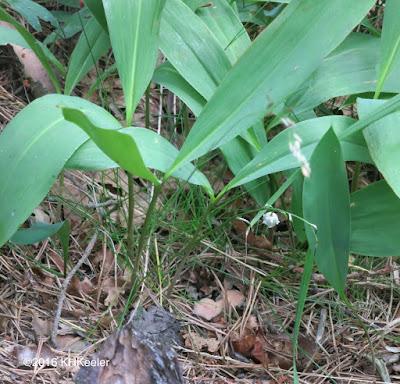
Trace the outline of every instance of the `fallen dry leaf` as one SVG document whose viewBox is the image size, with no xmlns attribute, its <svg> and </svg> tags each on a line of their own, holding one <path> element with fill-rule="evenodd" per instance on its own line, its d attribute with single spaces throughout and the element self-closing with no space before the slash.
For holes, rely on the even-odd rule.
<svg viewBox="0 0 400 384">
<path fill-rule="evenodd" d="M 15 349 L 15 353 L 17 361 L 17 366 L 20 367 L 24 366 L 24 367 L 32 369 L 35 368 L 33 363 L 36 358 L 41 358 L 44 363 L 49 363 L 44 365 L 50 366 L 53 360 L 56 356 L 51 350 L 50 348 L 45 345 L 41 346 L 40 354 L 38 354 L 38 346 L 29 346 L 19 347 Z"/>
<path fill-rule="evenodd" d="M 33 95 L 37 98 L 43 96 L 49 93 L 55 93 L 55 88 L 47 72 L 40 61 L 36 55 L 31 49 L 27 49 L 20 46 L 14 44 L 10 44 L 23 67 L 24 74 L 26 78 L 32 79 L 25 84 L 31 88 Z M 12 25 L 4 21 L 0 21 L 0 26 L 11 29 L 16 29 Z"/>
<path fill-rule="evenodd" d="M 227 302 L 234 307 L 241 306 L 244 301 L 245 297 L 244 296 L 240 291 L 236 290 L 226 290 L 226 294 Z"/>
<path fill-rule="evenodd" d="M 216 338 L 205 338 L 201 336 L 196 333 L 191 333 L 193 334 L 187 334 L 183 336 L 183 337 L 185 341 L 185 346 L 192 349 L 201 351 L 205 347 L 209 352 L 213 353 L 217 351 L 219 349 L 220 343 Z"/>
<path fill-rule="evenodd" d="M 246 223 L 239 219 L 235 219 L 232 224 L 232 227 L 237 235 L 240 235 L 248 244 L 257 248 L 265 249 L 269 250 L 273 250 L 274 248 L 273 246 L 265 236 L 265 235 L 258 236 L 254 235 L 252 228 L 246 237 L 246 233 L 248 228 Z"/>
<path fill-rule="evenodd" d="M 289 337 L 286 333 L 274 334 L 265 334 L 259 327 L 255 333 L 247 330 L 241 338 L 236 338 L 232 343 L 235 351 L 246 357 L 261 363 L 264 365 L 270 365 L 277 366 L 283 369 L 290 369 L 293 365 L 292 357 L 293 353 L 293 344 Z M 299 336 L 298 342 L 300 349 L 306 351 L 309 355 L 313 355 L 316 349 L 315 343 L 307 337 Z M 307 363 L 307 359 L 303 353 L 302 354 L 299 349 L 298 358 L 298 363 L 299 367 L 303 366 Z"/>
<path fill-rule="evenodd" d="M 83 297 L 92 295 L 94 291 L 94 288 L 92 283 L 86 276 L 81 282 L 79 279 L 76 275 L 74 276 L 73 276 L 67 289 L 67 293 L 73 295 L 80 297 L 83 296 Z"/>
<path fill-rule="evenodd" d="M 200 302 L 195 303 L 193 313 L 194 314 L 205 319 L 209 321 L 220 314 L 223 304 L 223 300 L 216 302 L 213 300 L 208 298 L 204 298 L 199 301 Z"/>
</svg>

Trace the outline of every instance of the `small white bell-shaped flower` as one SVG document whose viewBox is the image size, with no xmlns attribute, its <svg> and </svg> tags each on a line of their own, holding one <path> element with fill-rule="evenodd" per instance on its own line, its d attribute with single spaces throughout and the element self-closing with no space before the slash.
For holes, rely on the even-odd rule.
<svg viewBox="0 0 400 384">
<path fill-rule="evenodd" d="M 267 212 L 267 213 L 263 215 L 263 224 L 265 224 L 268 228 L 272 228 L 277 225 L 278 225 L 280 221 L 279 220 L 277 214 L 274 212 Z"/>
</svg>

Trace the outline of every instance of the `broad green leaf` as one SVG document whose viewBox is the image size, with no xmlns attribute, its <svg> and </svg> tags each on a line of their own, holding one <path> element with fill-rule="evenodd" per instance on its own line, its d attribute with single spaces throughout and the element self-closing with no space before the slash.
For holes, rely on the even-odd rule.
<svg viewBox="0 0 400 384">
<path fill-rule="evenodd" d="M 197 117 L 206 103 L 206 100 L 187 82 L 171 64 L 171 63 L 167 61 L 162 64 L 156 68 L 152 80 L 157 83 L 163 85 L 177 95 L 185 102 Z"/>
<path fill-rule="evenodd" d="M 148 129 L 135 127 L 128 127 L 120 130 L 120 132 L 132 136 L 136 142 L 146 167 L 158 170 L 165 173 L 178 155 L 179 151 L 168 141 L 156 133 Z M 92 140 L 88 140 L 72 155 L 65 165 L 65 169 L 94 170 L 100 170 L 118 167 L 118 165 L 100 150 Z M 175 172 L 172 176 L 186 180 L 190 183 L 203 186 L 212 197 L 213 194 L 212 189 L 206 177 L 200 172 L 190 163 Z"/>
<path fill-rule="evenodd" d="M 276 105 L 280 104 L 302 84 L 318 66 L 324 57 L 336 47 L 365 15 L 374 3 L 374 0 L 340 0 L 333 2 L 316 2 L 312 0 L 293 0 L 279 16 L 256 39 L 226 76 L 203 110 L 183 146 L 177 159 L 167 175 L 187 161 L 195 159 L 227 142 L 264 117 Z"/>
<path fill-rule="evenodd" d="M 13 44 L 20 46 L 27 49 L 31 49 L 29 45 L 17 30 L 8 28 L 6 27 L 0 26 L 0 45 Z M 60 63 L 46 46 L 39 42 L 38 42 L 48 60 L 65 76 L 65 70 L 61 63 Z"/>
<path fill-rule="evenodd" d="M 378 98 L 384 84 L 388 76 L 394 67 L 398 67 L 400 63 L 400 25 L 399 21 L 400 9 L 400 2 L 397 0 L 386 0 L 385 6 L 383 26 L 382 30 L 380 58 L 379 75 L 375 94 L 375 98 Z"/>
<path fill-rule="evenodd" d="M 33 224 L 30 228 L 18 230 L 11 238 L 10 241 L 15 244 L 22 245 L 27 245 L 36 243 L 52 236 L 59 232 L 62 227 L 68 222 L 64 221 L 59 223 L 54 224 L 50 224 L 43 222 L 37 222 Z"/>
<path fill-rule="evenodd" d="M 293 226 L 296 233 L 297 238 L 301 243 L 305 243 L 307 239 L 306 237 L 304 221 L 300 220 L 295 216 L 303 217 L 303 202 L 302 204 L 303 196 L 303 183 L 304 179 L 302 174 L 299 173 L 292 184 L 291 212 L 294 214 L 293 219 Z M 293 171 L 289 171 L 288 174 L 291 175 Z"/>
<path fill-rule="evenodd" d="M 397 256 L 400 252 L 400 238 L 399 234 L 400 228 L 400 199 L 393 192 L 386 182 L 383 180 L 372 184 L 350 195 L 351 201 L 351 252 L 362 255 L 383 257 L 386 256 Z"/>
<path fill-rule="evenodd" d="M 99 58 L 105 54 L 110 46 L 110 41 L 108 35 L 93 16 L 85 27 L 72 54 L 69 62 L 65 84 L 65 94 L 70 95 L 73 89 L 89 70 L 99 59 Z"/>
<path fill-rule="evenodd" d="M 281 110 L 285 111 L 293 110 L 292 118 L 295 119 L 298 114 L 316 107 L 327 100 L 336 97 L 368 92 L 375 92 L 379 66 L 381 39 L 372 36 L 360 33 L 352 33 L 339 47 L 323 60 L 321 64 L 308 80 L 298 88 L 297 92 L 286 101 L 284 106 L 281 106 L 274 111 L 278 116 Z M 383 86 L 382 91 L 389 93 L 400 93 L 400 66 L 396 66 L 392 71 Z"/>
<path fill-rule="evenodd" d="M 306 232 L 310 249 L 315 252 L 316 262 L 320 271 L 337 292 L 342 294 L 346 283 L 350 245 L 350 201 L 347 174 L 342 151 L 339 141 L 333 129 L 329 129 L 318 144 L 313 153 L 310 161 L 311 171 L 311 177 L 304 180 L 303 205 L 304 219 L 317 226 L 316 241 L 314 229 L 306 224 Z"/>
<path fill-rule="evenodd" d="M 115 128 L 120 128 L 119 122 L 103 109 L 85 100 L 78 98 L 52 94 L 35 100 L 21 111 L 8 125 L 0 136 L 0 246 L 4 244 L 16 231 L 43 199 L 50 189 L 68 159 L 89 137 L 74 124 L 65 121 L 62 115 L 61 109 L 55 106 L 59 104 L 73 108 L 84 110 L 94 124 Z"/>
<path fill-rule="evenodd" d="M 73 8 L 79 8 L 79 0 L 55 0 L 59 3 Z"/>
<path fill-rule="evenodd" d="M 206 102 L 204 98 L 188 83 L 183 78 L 169 62 L 165 62 L 156 69 L 153 78 L 154 81 L 165 86 L 180 97 L 188 106 L 195 115 L 199 115 Z M 229 167 L 234 174 L 238 173 L 246 164 L 252 160 L 257 153 L 255 145 L 251 145 L 239 136 L 220 148 Z M 267 177 L 266 179 L 248 183 L 245 187 L 255 199 L 260 206 L 263 206 L 269 197 L 270 191 Z M 266 137 L 263 127 L 261 125 L 262 134 L 258 135 L 259 127 L 254 132 L 258 144 L 265 145 Z M 182 176 L 178 176 L 181 168 L 179 168 L 171 174 L 172 176 L 184 178 Z M 190 163 L 183 165 L 182 170 L 186 168 Z M 165 174 L 168 169 L 162 169 Z M 96 155 L 92 157 L 98 161 Z M 161 169 L 147 165 L 151 168 Z M 145 159 L 143 152 L 142 157 Z"/>
<path fill-rule="evenodd" d="M 229 167 L 234 174 L 238 174 L 257 154 L 258 152 L 255 148 L 242 138 L 238 136 L 220 148 Z M 264 206 L 270 196 L 269 178 L 261 178 L 244 184 L 245 187 L 253 197 L 260 207 Z"/>
<path fill-rule="evenodd" d="M 258 155 L 242 169 L 228 185 L 225 190 L 233 188 L 266 175 L 277 172 L 299 167 L 300 165 L 298 161 L 289 150 L 289 142 L 293 141 L 293 135 L 296 134 L 302 139 L 301 152 L 308 161 L 312 153 L 317 144 L 332 125 L 336 134 L 339 135 L 351 127 L 355 120 L 344 116 L 327 116 L 301 122 L 295 127 L 290 127 L 281 132 L 265 145 Z M 362 135 L 359 134 L 342 141 L 341 144 L 346 161 L 359 161 L 372 163 L 369 153 Z"/>
<path fill-rule="evenodd" d="M 126 106 L 126 116 L 127 126 L 131 123 L 135 108 L 147 87 L 151 79 L 157 59 L 158 51 L 159 28 L 161 15 L 165 0 L 103 0 L 104 7 L 111 41 L 116 62 L 124 93 Z"/>
<path fill-rule="evenodd" d="M 131 173 L 138 176 L 151 181 L 156 185 L 159 185 L 158 179 L 148 169 L 145 165 L 133 136 L 121 132 L 117 130 L 104 129 L 94 125 L 80 110 L 62 107 L 62 111 L 64 119 L 77 125 L 88 134 L 91 138 L 101 150 L 121 167 Z"/>
<path fill-rule="evenodd" d="M 375 109 L 367 114 L 364 118 L 359 120 L 355 123 L 347 130 L 339 135 L 339 139 L 342 141 L 355 134 L 372 124 L 388 115 L 397 111 L 400 109 L 400 94 L 382 103 L 379 108 Z"/>
<path fill-rule="evenodd" d="M 91 15 L 89 10 L 85 7 L 72 14 L 63 25 L 61 28 L 57 29 L 46 37 L 43 44 L 52 44 L 56 41 L 60 39 L 67 39 L 82 31 L 89 20 Z"/>
<path fill-rule="evenodd" d="M 400 109 L 398 111 L 388 115 L 382 119 L 378 120 L 363 130 L 363 134 L 367 143 L 371 156 L 379 170 L 383 175 L 390 186 L 397 195 L 400 196 Z M 385 101 L 379 100 L 358 99 L 358 113 L 361 120 L 371 113 L 380 110 Z"/>
<path fill-rule="evenodd" d="M 168 0 L 165 6 L 161 22 L 160 39 L 160 48 L 171 63 L 191 86 L 207 100 L 211 97 L 215 90 L 231 67 L 230 62 L 223 49 L 212 33 L 192 10 L 188 7 L 180 0 Z"/>
<path fill-rule="evenodd" d="M 230 61 L 233 66 L 238 59 L 249 46 L 251 42 L 249 37 L 238 17 L 233 10 L 225 0 L 217 0 L 213 2 L 211 7 L 203 7 L 197 8 L 196 13 L 213 34 L 223 49 Z M 267 142 L 263 123 L 259 122 L 249 129 L 241 133 L 242 137 L 259 151 Z M 210 65 L 209 71 L 215 72 L 212 66 L 213 62 L 204 63 Z"/>
<path fill-rule="evenodd" d="M 85 4 L 101 26 L 104 30 L 104 31 L 108 33 L 108 28 L 103 3 L 102 1 L 94 0 L 85 0 Z"/>
<path fill-rule="evenodd" d="M 0 26 L 0 45 L 2 45 L 13 44 L 18 45 L 24 48 L 30 49 L 29 45 L 17 30 L 9 28 L 2 26 Z"/>
<path fill-rule="evenodd" d="M 0 6 L 0 20 L 7 22 L 14 26 L 15 28 L 21 35 L 36 55 L 42 64 L 49 76 L 54 85 L 57 92 L 59 93 L 61 92 L 59 84 L 54 72 L 50 65 L 46 55 L 43 50 L 39 43 L 32 34 L 31 34 L 14 19 L 2 8 Z"/>
<path fill-rule="evenodd" d="M 6 0 L 6 2 L 24 17 L 33 28 L 37 31 L 42 31 L 40 23 L 39 18 L 47 22 L 51 23 L 54 27 L 59 28 L 59 24 L 56 18 L 46 8 L 35 2 L 30 0 Z"/>
<path fill-rule="evenodd" d="M 226 0 L 214 0 L 211 7 L 202 7 L 197 9 L 196 13 L 217 39 L 222 47 L 225 53 L 233 65 L 248 47 L 251 42 L 247 32 L 236 14 Z"/>
</svg>

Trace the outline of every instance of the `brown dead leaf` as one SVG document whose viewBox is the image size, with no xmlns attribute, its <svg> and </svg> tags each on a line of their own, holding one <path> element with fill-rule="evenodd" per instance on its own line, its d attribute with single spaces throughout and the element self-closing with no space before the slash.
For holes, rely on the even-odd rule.
<svg viewBox="0 0 400 384">
<path fill-rule="evenodd" d="M 23 67 L 25 77 L 31 79 L 28 83 L 35 97 L 37 98 L 46 94 L 51 93 L 55 93 L 55 89 L 54 85 L 49 76 L 47 72 L 40 61 L 36 55 L 31 49 L 27 49 L 20 46 L 14 44 L 10 44 Z M 11 29 L 16 29 L 12 25 L 4 21 L 0 21 L 0 26 Z"/>
<path fill-rule="evenodd" d="M 125 274 L 117 278 L 116 282 L 114 277 L 110 277 L 104 280 L 101 287 L 102 290 L 108 294 L 104 302 L 105 305 L 107 306 L 111 304 L 115 305 L 117 301 L 115 299 L 119 294 L 124 294 L 126 290 L 129 290 L 131 286 L 130 282 L 126 283 L 128 277 L 130 277 L 130 273 L 123 273 Z M 129 272 L 129 268 L 128 271 Z"/>
<path fill-rule="evenodd" d="M 254 315 L 250 315 L 246 324 L 246 328 L 249 329 L 255 329 L 259 327 L 258 321 Z"/>
<path fill-rule="evenodd" d="M 279 367 L 283 369 L 290 369 L 293 365 L 292 357 L 293 353 L 293 344 L 292 342 L 286 333 L 276 334 L 264 334 L 260 327 L 258 330 L 254 333 L 247 329 L 241 338 L 237 337 L 232 343 L 235 351 L 246 357 L 261 363 L 265 365 L 268 364 Z M 308 337 L 300 336 L 298 342 L 301 349 L 305 350 L 308 354 L 313 355 L 316 349 L 315 343 L 310 339 Z M 307 361 L 304 354 L 300 352 L 298 354 L 298 362 L 300 368 L 305 365 Z"/>
<path fill-rule="evenodd" d="M 275 248 L 273 246 L 264 235 L 258 236 L 254 235 L 254 233 L 251 229 L 246 237 L 246 233 L 248 228 L 246 223 L 239 219 L 235 219 L 232 224 L 232 227 L 237 235 L 239 235 L 245 240 L 246 240 L 248 244 L 257 248 L 272 250 Z"/>
<path fill-rule="evenodd" d="M 53 360 L 56 356 L 51 350 L 50 348 L 45 345 L 41 346 L 40 354 L 38 354 L 38 347 L 34 345 L 29 346 L 19 347 L 15 349 L 15 353 L 17 361 L 17 367 L 24 367 L 32 369 L 35 368 L 33 363 L 34 363 L 36 358 L 40 358 L 43 359 L 44 366 L 45 365 L 51 366 Z"/>
<path fill-rule="evenodd" d="M 36 336 L 37 339 L 41 338 L 45 338 L 49 336 L 50 336 L 52 324 L 49 320 L 45 319 L 47 320 L 40 319 L 36 313 L 34 313 L 32 317 L 32 327 L 35 332 Z"/>
<path fill-rule="evenodd" d="M 200 302 L 195 303 L 193 313 L 194 314 L 205 319 L 209 321 L 213 319 L 215 317 L 219 315 L 222 309 L 224 302 L 223 300 L 216 302 L 213 300 L 208 298 L 204 298 L 199 301 Z"/>
<path fill-rule="evenodd" d="M 74 276 L 73 276 L 67 289 L 67 293 L 76 296 L 80 297 L 83 296 L 83 297 L 92 295 L 94 291 L 94 288 L 92 283 L 86 276 L 81 282 L 79 279 L 76 275 Z"/>
<path fill-rule="evenodd" d="M 205 347 L 209 352 L 213 353 L 216 352 L 219 348 L 220 344 L 218 340 L 214 338 L 205 338 L 201 336 L 196 333 L 191 333 L 193 334 L 187 334 L 183 336 L 183 337 L 185 341 L 185 346 L 192 349 L 202 351 Z"/>
<path fill-rule="evenodd" d="M 228 304 L 234 306 L 234 307 L 241 306 L 244 301 L 245 297 L 244 296 L 240 291 L 231 289 L 233 290 L 226 290 L 226 296 Z"/>
</svg>

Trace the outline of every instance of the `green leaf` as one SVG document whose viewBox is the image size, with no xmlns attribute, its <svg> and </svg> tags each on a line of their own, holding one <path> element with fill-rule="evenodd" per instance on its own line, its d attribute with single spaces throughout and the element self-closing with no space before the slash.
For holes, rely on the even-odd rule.
<svg viewBox="0 0 400 384">
<path fill-rule="evenodd" d="M 103 3 L 112 45 L 115 58 L 124 93 L 126 106 L 126 116 L 127 126 L 131 123 L 135 108 L 147 87 L 151 79 L 157 59 L 158 49 L 159 28 L 161 15 L 165 0 L 103 0 Z"/>
<path fill-rule="evenodd" d="M 145 165 L 141 156 L 140 152 L 134 139 L 131 135 L 126 134 L 116 130 L 100 128 L 96 126 L 79 110 L 69 108 L 61 107 L 64 119 L 77 125 L 88 134 L 91 138 L 101 150 L 121 167 L 129 172 L 152 182 L 156 185 L 159 185 L 158 179 L 148 169 Z"/>
<path fill-rule="evenodd" d="M 303 202 L 302 204 L 303 196 L 303 183 L 304 179 L 302 174 L 299 173 L 292 184 L 291 212 L 293 213 L 293 226 L 296 233 L 297 238 L 301 243 L 305 243 L 307 239 L 306 236 L 304 222 L 296 217 L 303 217 Z M 291 175 L 293 171 L 289 171 L 288 174 Z"/>
<path fill-rule="evenodd" d="M 31 34 L 14 19 L 3 9 L 0 6 L 0 20 L 7 22 L 14 26 L 15 28 L 21 35 L 36 55 L 42 64 L 49 76 L 54 85 L 57 92 L 61 93 L 60 87 L 57 79 L 53 70 L 50 65 L 46 55 L 38 41 L 36 40 L 32 34 Z"/>
<path fill-rule="evenodd" d="M 170 62 L 167 61 L 162 64 L 156 68 L 152 80 L 157 83 L 163 85 L 177 95 L 185 102 L 196 116 L 198 116 L 206 103 L 206 100 L 186 81 L 172 65 Z"/>
<path fill-rule="evenodd" d="M 129 135 L 135 140 L 146 167 L 158 170 L 165 173 L 173 163 L 179 152 L 171 143 L 156 133 L 148 129 L 135 127 L 128 127 L 120 130 L 119 132 Z M 96 170 L 100 170 L 118 167 L 118 165 L 100 150 L 92 140 L 88 140 L 74 153 L 65 165 L 65 169 Z M 204 187 L 211 196 L 213 196 L 212 188 L 205 176 L 190 163 L 173 173 L 172 176 L 186 180 L 193 184 L 200 185 Z"/>
<path fill-rule="evenodd" d="M 0 45 L 13 44 L 20 46 L 27 49 L 31 49 L 29 45 L 17 30 L 8 28 L 6 27 L 0 26 Z M 39 42 L 38 42 L 48 60 L 65 76 L 65 70 L 61 63 L 60 63 L 46 46 Z"/>
<path fill-rule="evenodd" d="M 311 172 L 311 177 L 304 180 L 303 203 L 304 219 L 317 226 L 317 242 L 314 229 L 306 224 L 306 233 L 310 248 L 315 251 L 316 262 L 320 271 L 337 292 L 342 294 L 346 283 L 350 245 L 350 201 L 347 175 L 341 146 L 332 127 L 323 137 L 315 149 L 310 160 Z"/>
<path fill-rule="evenodd" d="M 293 136 L 295 133 L 302 139 L 301 148 L 301 152 L 308 161 L 312 153 L 317 144 L 332 125 L 337 135 L 347 131 L 349 127 L 351 127 L 355 120 L 344 116 L 327 116 L 298 123 L 296 127 L 290 127 L 281 132 L 265 145 L 258 155 L 241 170 L 225 189 L 228 190 L 263 176 L 273 173 L 299 167 L 300 165 L 298 161 L 289 150 L 289 142 L 293 141 Z M 341 142 L 342 147 L 346 161 L 359 161 L 372 163 L 369 153 L 362 135 L 358 134 L 347 139 Z"/>
<path fill-rule="evenodd" d="M 24 48 L 30 49 L 29 45 L 17 30 L 9 28 L 2 26 L 0 26 L 0 45 L 2 45 L 13 44 L 18 45 Z"/>
<path fill-rule="evenodd" d="M 37 222 L 33 224 L 30 228 L 18 230 L 11 238 L 10 241 L 15 244 L 22 245 L 26 245 L 33 244 L 48 238 L 54 235 L 60 231 L 63 227 L 67 221 L 63 221 L 55 224 L 50 224 L 43 222 Z"/>
<path fill-rule="evenodd" d="M 393 192 L 386 182 L 383 180 L 372 184 L 350 195 L 351 201 L 351 252 L 362 255 L 383 257 L 390 256 L 395 256 L 399 254 L 400 244 L 400 199 Z"/>
<path fill-rule="evenodd" d="M 64 120 L 61 110 L 55 106 L 61 104 L 73 108 L 84 110 L 94 124 L 101 124 L 111 128 L 117 128 L 121 127 L 117 120 L 102 108 L 83 99 L 53 94 L 38 98 L 26 107 L 9 123 L 0 136 L 0 247 L 6 242 L 29 216 L 47 194 L 68 159 L 89 137 L 75 125 Z"/>
<path fill-rule="evenodd" d="M 379 170 L 383 175 L 390 186 L 397 195 L 400 196 L 400 133 L 399 129 L 400 123 L 400 111 L 397 111 L 373 123 L 363 130 L 363 134 L 367 143 L 371 156 Z M 369 114 L 380 110 L 385 103 L 383 100 L 378 100 L 358 99 L 358 111 L 361 121 Z"/>
<path fill-rule="evenodd" d="M 212 33 L 191 10 L 180 0 L 168 0 L 166 3 L 161 23 L 160 42 L 160 48 L 171 63 L 191 86 L 206 99 L 209 99 L 228 71 L 231 67 L 230 62 L 223 49 Z"/>
<path fill-rule="evenodd" d="M 60 39 L 66 39 L 70 38 L 83 30 L 91 15 L 88 9 L 85 7 L 72 14 L 63 25 L 62 27 L 56 30 L 47 36 L 44 41 L 44 44 L 52 44 L 56 41 Z"/>
<path fill-rule="evenodd" d="M 54 27 L 59 28 L 59 24 L 57 20 L 46 8 L 35 2 L 30 0 L 6 0 L 7 3 L 23 16 L 34 29 L 38 31 L 42 31 L 41 24 L 40 26 L 39 18 L 47 22 L 51 23 Z"/>
<path fill-rule="evenodd" d="M 342 140 L 346 139 L 351 136 L 359 132 L 372 124 L 388 115 L 397 111 L 400 109 L 400 94 L 384 102 L 379 108 L 374 110 L 367 114 L 364 118 L 359 120 L 354 124 L 347 130 L 339 135 L 339 139 Z"/>
<path fill-rule="evenodd" d="M 258 152 L 255 148 L 242 138 L 238 136 L 220 148 L 229 167 L 234 174 L 238 174 L 257 154 Z M 261 179 L 248 182 L 244 186 L 250 193 L 260 207 L 264 206 L 270 196 L 269 178 L 259 178 Z"/>
<path fill-rule="evenodd" d="M 365 15 L 374 3 L 374 0 L 340 0 L 333 2 L 316 2 L 312 0 L 293 0 L 277 18 L 256 39 L 230 71 L 207 104 L 193 127 L 174 164 L 167 175 L 184 163 L 200 156 L 229 141 L 256 122 L 261 120 L 265 115 L 272 110 L 272 106 L 280 104 L 304 82 L 318 66 L 323 58 L 336 47 Z"/>
<path fill-rule="evenodd" d="M 101 26 L 104 30 L 104 31 L 108 33 L 108 27 L 105 13 L 103 3 L 102 1 L 94 0 L 85 0 L 85 4 Z"/>
<path fill-rule="evenodd" d="M 386 0 L 385 6 L 383 26 L 382 30 L 379 73 L 378 81 L 374 98 L 378 98 L 384 83 L 394 67 L 398 67 L 400 63 L 400 24 L 398 18 L 400 14 L 400 2 L 397 0 Z"/>
<path fill-rule="evenodd" d="M 110 41 L 108 35 L 93 16 L 86 25 L 71 56 L 68 67 L 67 75 L 65 83 L 65 94 L 70 95 L 73 89 L 89 70 L 99 59 L 99 58 L 105 54 L 110 46 Z"/>
<path fill-rule="evenodd" d="M 281 110 L 285 112 L 291 110 L 293 111 L 292 117 L 296 122 L 296 116 L 304 112 L 316 107 L 329 99 L 336 97 L 368 92 L 375 92 L 378 73 L 377 68 L 379 64 L 380 56 L 381 39 L 361 33 L 351 33 L 347 39 L 334 51 L 330 55 L 324 59 L 319 67 L 305 83 L 301 85 L 295 95 L 291 96 L 280 109 L 274 111 L 278 116 Z M 382 91 L 388 93 L 400 93 L 400 66 L 394 67 L 387 80 L 383 85 Z"/>
<path fill-rule="evenodd" d="M 214 35 L 220 44 L 231 63 L 233 65 L 249 46 L 251 42 L 246 30 L 240 21 L 238 17 L 226 0 L 214 0 L 211 7 L 202 7 L 197 9 L 196 13 L 203 22 Z"/>
</svg>

